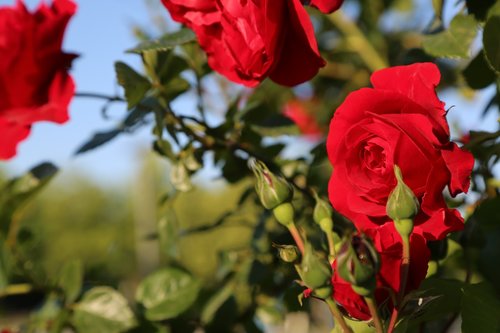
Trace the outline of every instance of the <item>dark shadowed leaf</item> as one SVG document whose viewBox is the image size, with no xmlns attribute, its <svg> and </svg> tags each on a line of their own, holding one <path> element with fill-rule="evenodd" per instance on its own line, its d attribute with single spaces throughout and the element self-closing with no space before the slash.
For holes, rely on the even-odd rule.
<svg viewBox="0 0 500 333">
<path fill-rule="evenodd" d="M 103 132 L 99 132 L 95 133 L 91 139 L 80 147 L 76 152 L 75 154 L 80 154 L 96 148 L 110 141 L 120 134 L 123 131 L 120 129 L 114 129 L 112 130 Z"/>
<path fill-rule="evenodd" d="M 500 44 L 499 40 L 500 22 L 500 15 L 494 15 L 489 18 L 484 28 L 483 37 L 484 51 L 488 62 L 493 70 L 500 74 Z"/>
<path fill-rule="evenodd" d="M 480 51 L 477 55 L 469 64 L 463 72 L 463 74 L 468 85 L 473 89 L 482 89 L 494 83 L 496 76 L 485 59 L 485 55 L 483 51 Z"/>
<path fill-rule="evenodd" d="M 486 283 L 466 285 L 463 289 L 462 308 L 461 314 L 462 320 L 462 333 L 483 333 L 500 332 L 500 300 L 495 295 L 495 291 Z"/>
<path fill-rule="evenodd" d="M 145 278 L 140 284 L 136 293 L 136 300 L 145 308 L 145 315 L 147 319 L 155 321 L 163 320 L 173 318 L 187 310 L 195 301 L 200 290 L 200 282 L 192 276 L 186 272 L 176 268 L 165 268 L 154 273 Z"/>
<path fill-rule="evenodd" d="M 132 68 L 126 64 L 122 62 L 115 62 L 115 69 L 118 82 L 124 89 L 126 98 L 128 103 L 128 108 L 130 109 L 137 105 L 145 96 L 145 95 L 151 87 L 151 84 L 149 80 L 137 72 Z"/>
</svg>

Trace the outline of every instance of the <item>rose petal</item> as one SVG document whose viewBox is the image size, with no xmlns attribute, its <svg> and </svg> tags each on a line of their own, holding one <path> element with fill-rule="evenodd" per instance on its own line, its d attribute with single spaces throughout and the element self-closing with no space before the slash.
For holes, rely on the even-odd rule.
<svg viewBox="0 0 500 333">
<path fill-rule="evenodd" d="M 344 0 L 312 0 L 308 2 L 308 5 L 314 7 L 318 9 L 322 12 L 326 14 L 331 13 L 337 10 L 342 5 L 343 1 Z"/>
<path fill-rule="evenodd" d="M 461 192 L 465 193 L 468 191 L 470 183 L 470 177 L 474 164 L 474 158 L 472 154 L 460 148 L 454 143 L 450 143 L 447 148 L 442 150 L 442 156 L 451 175 L 449 185 L 450 194 L 454 197 Z"/>
<path fill-rule="evenodd" d="M 30 132 L 30 126 L 21 126 L 14 123 L 10 123 L 3 118 L 0 117 L 0 160 L 4 160 L 9 159 L 15 156 L 17 151 L 18 143 L 27 138 Z"/>
<path fill-rule="evenodd" d="M 424 109 L 428 110 L 429 114 L 440 126 L 440 130 L 438 134 L 440 141 L 445 142 L 449 140 L 449 128 L 445 118 L 444 103 L 440 101 L 435 91 L 436 86 L 439 84 L 441 76 L 438 68 L 435 64 L 429 63 L 418 63 L 410 65 L 390 67 L 373 73 L 371 77 L 371 81 L 376 90 L 387 90 L 399 93 L 407 97 L 411 100 L 421 105 Z"/>
<path fill-rule="evenodd" d="M 287 0 L 288 10 L 288 24 L 283 28 L 284 36 L 284 42 L 281 49 L 281 56 L 272 70 L 270 74 L 270 78 L 277 83 L 287 86 L 293 86 L 311 79 L 316 75 L 320 68 L 326 64 L 324 60 L 320 56 L 311 21 L 306 11 L 299 0 Z"/>
</svg>

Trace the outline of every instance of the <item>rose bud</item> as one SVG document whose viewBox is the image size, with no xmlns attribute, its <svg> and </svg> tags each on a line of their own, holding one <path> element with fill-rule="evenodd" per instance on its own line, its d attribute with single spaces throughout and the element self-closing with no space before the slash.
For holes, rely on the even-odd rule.
<svg viewBox="0 0 500 333">
<path fill-rule="evenodd" d="M 413 218 L 418 214 L 420 207 L 418 200 L 411 189 L 404 183 L 400 168 L 396 165 L 394 165 L 394 172 L 397 180 L 397 184 L 390 194 L 387 202 L 386 209 L 387 214 L 394 222 L 399 233 L 403 236 L 408 236 L 413 231 Z"/>
<path fill-rule="evenodd" d="M 345 240 L 338 254 L 337 261 L 337 265 L 338 273 L 342 279 L 350 283 L 354 291 L 361 296 L 369 296 L 375 291 L 376 285 L 376 276 L 380 267 L 380 259 L 379 255 L 370 239 L 362 234 L 353 236 Z"/>
<path fill-rule="evenodd" d="M 281 260 L 287 263 L 294 263 L 292 264 L 298 263 L 298 262 L 300 258 L 300 253 L 297 247 L 293 245 L 283 245 L 273 244 L 273 248 L 274 247 L 278 250 L 279 256 Z"/>
<path fill-rule="evenodd" d="M 313 213 L 313 219 L 320 227 L 325 233 L 331 232 L 333 228 L 333 223 L 332 216 L 333 210 L 328 202 L 316 196 L 316 204 Z"/>
<path fill-rule="evenodd" d="M 250 161 L 250 166 L 257 179 L 256 188 L 257 193 L 264 207 L 268 209 L 272 209 L 283 203 L 291 201 L 293 194 L 293 188 L 284 178 L 274 174 L 267 168 L 265 164 L 255 159 Z"/>
<path fill-rule="evenodd" d="M 305 284 L 308 288 L 312 289 L 315 295 L 316 296 L 321 298 L 330 297 L 332 292 L 331 285 L 331 278 L 332 274 L 331 267 L 327 261 L 317 255 L 310 244 L 306 244 L 305 249 L 304 256 L 300 265 L 299 274 Z"/>
</svg>

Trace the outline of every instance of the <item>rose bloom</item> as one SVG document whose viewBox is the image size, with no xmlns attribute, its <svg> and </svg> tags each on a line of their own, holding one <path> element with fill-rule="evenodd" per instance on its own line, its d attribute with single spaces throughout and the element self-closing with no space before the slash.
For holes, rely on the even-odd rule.
<svg viewBox="0 0 500 333">
<path fill-rule="evenodd" d="M 32 124 L 39 121 L 50 121 L 62 124 L 68 120 L 68 113 L 67 109 L 75 90 L 72 78 L 68 75 L 67 70 L 75 56 L 61 52 L 61 46 L 66 26 L 69 20 L 76 11 L 76 4 L 70 0 L 54 0 L 51 7 L 42 2 L 34 13 L 29 12 L 22 1 L 18 1 L 13 7 L 5 6 L 0 8 L 0 51 L 2 55 L 0 59 L 0 159 L 9 159 L 15 155 L 18 143 L 23 140 L 29 135 Z"/>
<path fill-rule="evenodd" d="M 324 133 L 318 122 L 316 118 L 309 109 L 315 102 L 306 102 L 298 100 L 292 100 L 287 102 L 284 106 L 283 110 L 283 114 L 294 122 L 297 126 L 302 134 L 309 136 L 314 138 L 319 137 Z"/>
<path fill-rule="evenodd" d="M 474 162 L 472 155 L 451 142 L 444 104 L 437 97 L 435 88 L 441 78 L 438 67 L 431 63 L 418 63 L 413 65 L 388 68 L 374 73 L 371 79 L 374 88 L 365 88 L 351 93 L 336 111 L 331 122 L 327 143 L 328 155 L 334 169 L 329 182 L 329 197 L 334 208 L 352 221 L 359 230 L 370 230 L 391 221 L 386 214 L 386 205 L 389 194 L 396 184 L 393 165 L 398 165 L 401 169 L 405 183 L 413 190 L 421 205 L 421 209 L 415 220 L 415 231 L 430 240 L 443 239 L 447 233 L 463 228 L 463 219 L 457 210 L 448 208 L 443 197 L 443 191 L 447 186 L 452 196 L 468 190 L 471 172 Z"/>
<path fill-rule="evenodd" d="M 253 87 L 269 76 L 274 82 L 288 86 L 293 86 L 311 79 L 325 63 L 319 53 L 312 24 L 302 2 L 306 3 L 326 13 L 332 12 L 340 7 L 343 0 L 315 0 L 311 1 L 285 0 L 161 0 L 174 20 L 183 23 L 195 32 L 202 48 L 206 51 L 210 67 L 234 82 Z"/>
<path fill-rule="evenodd" d="M 396 230 L 393 224 L 388 223 L 366 232 L 372 238 L 375 248 L 380 256 L 380 270 L 376 277 L 377 283 L 375 294 L 376 301 L 379 306 L 386 307 L 388 311 L 392 311 L 393 304 L 391 295 L 397 295 L 401 286 L 401 276 L 400 271 L 402 259 L 402 244 L 401 237 Z M 371 318 L 371 314 L 367 305 L 363 298 L 354 292 L 350 284 L 342 279 L 337 273 L 336 262 L 334 264 L 334 275 L 332 279 L 333 291 L 333 297 L 338 304 L 342 306 L 351 317 L 361 320 L 367 320 Z M 411 291 L 417 289 L 425 278 L 427 273 L 428 263 L 430 259 L 430 252 L 426 245 L 426 239 L 420 234 L 416 233 L 412 233 L 410 240 L 410 263 L 408 279 L 405 289 L 405 295 Z"/>
</svg>

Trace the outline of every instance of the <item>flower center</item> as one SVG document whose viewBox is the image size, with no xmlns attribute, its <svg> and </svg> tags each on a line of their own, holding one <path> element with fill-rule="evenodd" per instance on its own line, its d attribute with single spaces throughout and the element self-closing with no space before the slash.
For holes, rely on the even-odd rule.
<svg viewBox="0 0 500 333">
<path fill-rule="evenodd" d="M 381 173 L 385 171 L 386 167 L 386 153 L 382 147 L 372 142 L 367 142 L 363 148 L 361 152 L 361 157 L 364 163 L 367 168 L 374 172 Z"/>
</svg>

